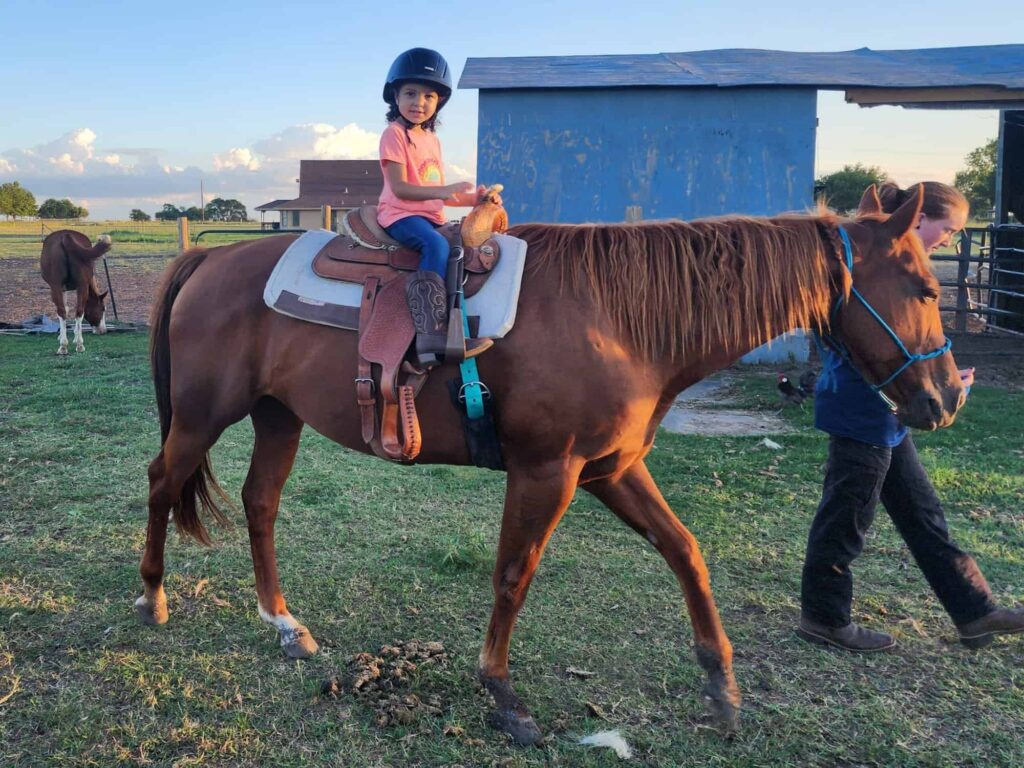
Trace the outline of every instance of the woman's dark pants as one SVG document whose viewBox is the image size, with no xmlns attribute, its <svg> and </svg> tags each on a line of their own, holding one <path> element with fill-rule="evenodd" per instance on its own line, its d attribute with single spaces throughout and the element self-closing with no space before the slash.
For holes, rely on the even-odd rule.
<svg viewBox="0 0 1024 768">
<path fill-rule="evenodd" d="M 837 628 L 850 624 L 853 581 L 850 565 L 860 553 L 880 499 L 945 610 L 957 625 L 973 621 L 995 609 L 990 590 L 974 559 L 960 549 L 950 538 L 942 507 L 908 433 L 901 444 L 891 449 L 831 435 L 822 499 L 810 530 L 802 577 L 801 602 L 803 615 L 822 625 Z"/>
</svg>

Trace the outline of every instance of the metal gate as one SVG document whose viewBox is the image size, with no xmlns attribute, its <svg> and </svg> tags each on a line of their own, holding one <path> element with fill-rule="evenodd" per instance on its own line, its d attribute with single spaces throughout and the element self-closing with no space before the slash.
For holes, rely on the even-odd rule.
<svg viewBox="0 0 1024 768">
<path fill-rule="evenodd" d="M 937 255 L 932 257 L 933 263 L 956 263 L 955 279 L 951 279 L 953 270 L 937 268 L 940 284 L 944 289 L 940 306 L 947 328 L 958 333 L 996 333 L 1008 336 L 1024 337 L 1024 225 L 991 225 L 987 227 L 969 227 L 962 232 L 954 255 Z"/>
</svg>

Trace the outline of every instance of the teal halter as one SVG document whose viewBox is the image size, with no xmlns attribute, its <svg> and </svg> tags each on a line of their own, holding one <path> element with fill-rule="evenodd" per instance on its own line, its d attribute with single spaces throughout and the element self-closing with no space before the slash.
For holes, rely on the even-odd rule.
<svg viewBox="0 0 1024 768">
<path fill-rule="evenodd" d="M 904 356 L 904 362 L 884 381 L 879 384 L 869 384 L 870 389 L 875 392 L 892 411 L 897 411 L 897 405 L 882 390 L 896 379 L 909 367 L 914 363 L 939 357 L 949 351 L 953 344 L 947 336 L 943 345 L 927 353 L 911 353 L 895 332 L 853 284 L 853 257 L 851 244 L 848 235 L 843 227 L 839 225 L 838 230 L 843 243 L 844 253 L 844 263 L 850 275 L 851 281 L 850 292 L 882 327 L 891 338 Z M 822 333 L 815 332 L 820 345 L 821 340 L 860 373 L 853 361 L 848 348 L 843 342 L 828 332 Z M 844 300 L 841 293 L 837 298 L 829 318 L 830 328 L 834 323 Z M 861 375 L 867 383 L 867 378 Z"/>
</svg>

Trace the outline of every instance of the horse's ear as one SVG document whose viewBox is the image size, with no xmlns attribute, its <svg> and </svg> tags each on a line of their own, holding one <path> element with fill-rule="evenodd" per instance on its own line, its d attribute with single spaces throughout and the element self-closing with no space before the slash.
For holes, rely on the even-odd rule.
<svg viewBox="0 0 1024 768">
<path fill-rule="evenodd" d="M 915 191 L 908 198 L 885 222 L 884 227 L 887 234 L 894 240 L 900 238 L 917 225 L 923 203 L 924 193 L 924 188 L 923 184 L 918 184 Z"/>
<path fill-rule="evenodd" d="M 882 214 L 882 208 L 876 185 L 872 183 L 864 192 L 859 203 L 856 216 L 867 216 Z"/>
</svg>

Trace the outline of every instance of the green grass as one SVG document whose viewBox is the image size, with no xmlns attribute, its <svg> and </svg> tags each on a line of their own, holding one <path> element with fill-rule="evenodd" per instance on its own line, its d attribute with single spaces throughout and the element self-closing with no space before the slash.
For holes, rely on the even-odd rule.
<svg viewBox="0 0 1024 768">
<path fill-rule="evenodd" d="M 1024 642 L 1009 639 L 981 652 L 965 651 L 888 520 L 880 514 L 857 570 L 856 620 L 894 631 L 901 644 L 895 653 L 862 658 L 807 646 L 793 636 L 804 540 L 818 495 L 826 440 L 810 427 L 810 410 L 786 409 L 796 432 L 777 438 L 784 450 L 769 451 L 755 438 L 686 437 L 660 433 L 648 464 L 669 502 L 702 543 L 723 621 L 736 649 L 736 676 L 745 696 L 742 731 L 731 741 L 713 731 L 700 699 L 701 677 L 676 580 L 654 551 L 584 492 L 578 494 L 549 546 L 513 639 L 512 660 L 518 688 L 551 741 L 544 749 L 517 749 L 489 728 L 473 671 L 491 606 L 490 574 L 501 509 L 503 474 L 458 467 L 397 467 L 341 448 L 308 431 L 283 498 L 277 533 L 281 577 L 290 608 L 322 644 L 322 654 L 298 664 L 281 657 L 274 632 L 258 620 L 245 524 L 217 532 L 213 550 L 169 537 L 166 580 L 171 616 L 166 627 L 139 627 L 133 613 L 146 517 L 146 465 L 158 449 L 158 429 L 142 335 L 93 337 L 85 353 L 57 358 L 52 337 L 0 338 L 0 700 L 0 766 L 263 766 L 619 765 L 614 753 L 576 746 L 579 735 L 619 727 L 644 766 L 1007 766 L 1024 765 Z M 1002 602 L 1024 599 L 1024 464 L 1018 435 L 1024 430 L 1024 396 L 978 386 L 955 428 L 917 439 L 959 542 L 974 553 Z M 444 714 L 407 726 L 379 729 L 370 710 L 344 693 L 337 699 L 319 695 L 321 682 L 343 672 L 348 655 L 410 638 L 441 641 L 452 656 L 448 665 L 421 673 L 416 690 L 443 699 Z M 212 453 L 219 479 L 236 499 L 246 471 L 252 432 L 245 422 L 228 429 Z M 745 404 L 775 409 L 774 378 L 755 371 L 735 386 Z M 565 675 L 568 665 L 593 671 L 586 679 Z M 598 704 L 607 718 L 594 717 L 586 703 Z M 461 736 L 443 735 L 446 725 L 464 729 Z"/>
</svg>

